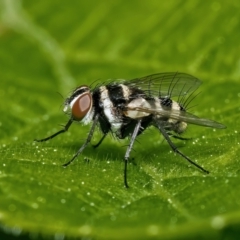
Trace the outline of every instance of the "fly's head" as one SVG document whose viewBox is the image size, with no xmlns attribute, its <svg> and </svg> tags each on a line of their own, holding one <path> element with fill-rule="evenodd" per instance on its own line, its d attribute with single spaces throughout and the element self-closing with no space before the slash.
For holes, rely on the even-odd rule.
<svg viewBox="0 0 240 240">
<path fill-rule="evenodd" d="M 75 89 L 71 95 L 65 100 L 64 107 L 63 111 L 69 114 L 74 121 L 77 121 L 87 123 L 91 120 L 92 114 L 92 108 L 93 104 L 92 95 L 88 86 L 83 85 Z"/>
</svg>

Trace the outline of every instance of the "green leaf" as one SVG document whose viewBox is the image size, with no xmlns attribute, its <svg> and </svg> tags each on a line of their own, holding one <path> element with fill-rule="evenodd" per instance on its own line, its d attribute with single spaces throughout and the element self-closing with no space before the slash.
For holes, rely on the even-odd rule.
<svg viewBox="0 0 240 240">
<path fill-rule="evenodd" d="M 239 4 L 237 0 L 229 1 L 225 3 L 213 1 L 153 1 L 60 1 L 0 0 L 0 85 L 1 107 L 0 129 L 1 133 L 0 148 L 0 213 L 1 235 L 5 237 L 14 236 L 33 239 L 51 238 L 58 239 L 81 238 L 92 239 L 146 239 L 150 238 L 163 239 L 236 239 L 239 234 L 240 216 L 239 118 L 240 78 L 239 40 L 240 36 Z M 82 146 L 90 127 L 74 124 L 68 132 L 44 143 L 34 143 L 33 139 L 46 137 L 62 128 L 58 124 L 65 124 L 69 118 L 61 112 L 63 100 L 73 88 L 82 84 L 89 84 L 99 79 L 103 81 L 112 78 L 120 78 L 129 79 L 166 71 L 187 72 L 202 79 L 201 93 L 191 104 L 196 107 L 190 109 L 195 115 L 219 121 L 228 127 L 224 131 L 190 125 L 184 136 L 194 139 L 187 141 L 174 140 L 180 151 L 211 172 L 207 176 L 171 151 L 168 145 L 157 131 L 151 128 L 138 139 L 131 154 L 132 160 L 128 167 L 129 189 L 124 188 L 123 180 L 124 156 L 128 139 L 119 141 L 110 136 L 95 151 L 90 144 L 76 161 L 67 168 L 61 167 Z M 99 130 L 94 136 L 92 144 L 97 143 L 101 136 Z"/>
</svg>

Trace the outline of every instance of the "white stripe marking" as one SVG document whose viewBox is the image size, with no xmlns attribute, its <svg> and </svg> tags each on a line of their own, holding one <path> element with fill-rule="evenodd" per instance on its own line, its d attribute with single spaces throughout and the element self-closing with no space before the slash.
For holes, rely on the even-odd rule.
<svg viewBox="0 0 240 240">
<path fill-rule="evenodd" d="M 116 131 L 120 128 L 122 124 L 119 118 L 114 112 L 113 104 L 109 97 L 109 94 L 107 88 L 105 86 L 101 86 L 100 88 L 101 94 L 101 100 L 103 105 L 104 113 L 109 122 L 110 122 L 112 130 L 115 131 Z"/>
<path fill-rule="evenodd" d="M 122 84 L 120 84 L 121 88 L 122 86 L 123 96 L 125 100 L 129 100 L 129 96 L 131 92 L 130 91 L 130 90 L 126 85 Z"/>
</svg>

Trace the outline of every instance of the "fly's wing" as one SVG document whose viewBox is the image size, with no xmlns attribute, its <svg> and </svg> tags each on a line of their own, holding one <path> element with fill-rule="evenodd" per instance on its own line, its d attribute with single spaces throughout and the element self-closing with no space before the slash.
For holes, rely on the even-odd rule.
<svg viewBox="0 0 240 240">
<path fill-rule="evenodd" d="M 217 128 L 222 129 L 227 127 L 222 124 L 212 120 L 198 117 L 190 113 L 182 111 L 174 110 L 170 112 L 170 118 L 171 118 L 182 121 L 188 123 L 196 125 L 208 127 Z"/>
<path fill-rule="evenodd" d="M 222 129 L 227 127 L 222 124 L 212 120 L 201 118 L 187 112 L 178 110 L 171 109 L 167 110 L 159 109 L 153 109 L 142 107 L 129 107 L 128 106 L 127 111 L 138 111 L 144 113 L 151 114 L 166 118 L 173 119 L 191 124 L 208 127 L 217 128 Z"/>
<path fill-rule="evenodd" d="M 168 72 L 164 73 L 159 73 L 147 76 L 140 78 L 133 79 L 128 81 L 123 81 L 122 83 L 126 85 L 131 88 L 131 87 L 140 89 L 147 92 L 150 95 L 154 95 L 162 97 L 164 97 L 169 96 L 167 97 L 181 96 L 189 94 L 194 91 L 200 86 L 201 82 L 200 80 L 195 77 L 185 73 L 171 72 Z"/>
</svg>

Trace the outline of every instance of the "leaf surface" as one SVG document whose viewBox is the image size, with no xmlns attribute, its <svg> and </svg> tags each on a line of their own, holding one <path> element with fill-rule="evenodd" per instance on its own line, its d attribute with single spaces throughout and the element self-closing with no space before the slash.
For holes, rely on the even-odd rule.
<svg viewBox="0 0 240 240">
<path fill-rule="evenodd" d="M 141 1 L 29 1 L 0 0 L 0 85 L 1 107 L 0 129 L 1 133 L 0 146 L 0 212 L 1 234 L 37 239 L 48 238 L 62 239 L 85 237 L 91 239 L 138 239 L 159 238 L 164 239 L 221 238 L 234 239 L 239 233 L 240 215 L 239 120 L 240 78 L 239 39 L 239 1 L 230 1 L 226 3 L 211 1 L 173 1 L 161 2 L 152 0 L 147 2 Z M 118 141 L 109 135 L 99 148 L 95 149 L 90 145 L 74 163 L 66 168 L 61 167 L 80 147 L 87 135 L 90 127 L 76 124 L 71 127 L 68 132 L 46 143 L 34 143 L 33 139 L 46 137 L 59 130 L 68 118 L 61 112 L 63 100 L 73 88 L 82 84 L 89 84 L 99 79 L 103 81 L 112 78 L 132 79 L 155 73 L 170 71 L 186 72 L 202 79 L 201 93 L 190 105 L 195 106 L 188 111 L 200 117 L 208 118 L 222 123 L 228 127 L 224 131 L 190 125 L 184 136 L 194 139 L 187 141 L 173 140 L 181 151 L 209 171 L 210 175 L 204 175 L 179 156 L 175 155 L 157 131 L 151 128 L 138 139 L 131 154 L 132 160 L 128 167 L 129 189 L 123 187 L 123 158 L 129 139 Z M 98 131 L 94 136 L 92 144 L 97 143 L 102 134 Z"/>
</svg>

